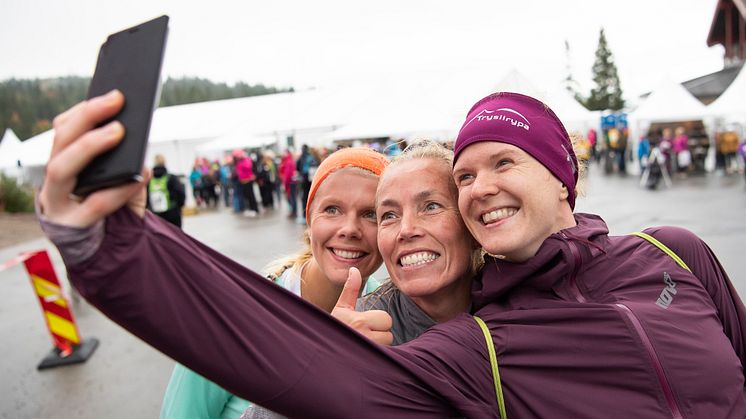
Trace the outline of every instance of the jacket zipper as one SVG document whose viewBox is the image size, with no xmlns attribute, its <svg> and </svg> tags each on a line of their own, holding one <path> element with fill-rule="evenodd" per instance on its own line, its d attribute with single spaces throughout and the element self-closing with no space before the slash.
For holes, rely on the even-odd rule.
<svg viewBox="0 0 746 419">
<path fill-rule="evenodd" d="M 585 303 L 588 301 L 581 292 L 577 283 L 576 278 L 582 261 L 579 249 L 578 249 L 576 244 L 571 240 L 569 238 L 565 233 L 561 233 L 562 237 L 564 237 L 569 247 L 574 259 L 573 269 L 571 275 L 569 279 L 569 289 L 577 301 L 581 303 Z"/>
<path fill-rule="evenodd" d="M 682 419 L 683 417 L 663 368 L 652 344 L 640 321 L 630 308 L 625 305 L 617 302 L 615 305 L 619 311 L 625 315 L 629 319 L 647 351 L 664 394 L 668 406 L 674 419 Z"/>
<path fill-rule="evenodd" d="M 680 409 L 676 401 L 672 390 L 659 359 L 649 338 L 635 314 L 626 305 L 619 303 L 615 303 L 615 308 L 626 316 L 630 321 L 643 344 L 648 354 L 663 392 L 670 411 L 674 419 L 683 419 Z M 566 240 L 574 259 L 574 264 L 571 275 L 568 282 L 570 291 L 578 302 L 586 304 L 587 300 L 580 290 L 576 278 L 582 261 L 579 249 L 575 243 L 571 240 Z M 566 239 L 570 238 L 563 233 L 560 233 Z"/>
</svg>

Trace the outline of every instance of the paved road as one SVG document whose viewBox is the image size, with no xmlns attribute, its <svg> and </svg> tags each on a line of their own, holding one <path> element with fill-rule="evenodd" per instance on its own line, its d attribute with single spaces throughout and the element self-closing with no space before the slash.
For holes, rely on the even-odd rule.
<svg viewBox="0 0 746 419">
<path fill-rule="evenodd" d="M 101 339 L 100 348 L 86 364 L 38 372 L 35 367 L 51 348 L 51 341 L 44 327 L 39 307 L 22 267 L 0 273 L 0 334 L 3 338 L 4 353 L 0 364 L 0 418 L 144 418 L 157 417 L 163 392 L 167 383 L 173 362 L 133 337 L 83 302 L 74 305 L 81 334 Z M 688 228 L 706 240 L 715 251 L 742 295 L 746 295 L 746 259 L 743 255 L 746 242 L 746 190 L 742 176 L 724 177 L 713 175 L 677 181 L 672 189 L 649 191 L 638 188 L 635 177 L 602 176 L 592 170 L 587 197 L 578 200 L 577 211 L 598 213 L 604 216 L 613 234 L 632 232 L 648 226 L 670 224 Z M 187 232 L 242 263 L 254 267 L 261 267 L 278 256 L 292 252 L 298 245 L 302 227 L 285 219 L 281 211 L 254 219 L 238 217 L 223 209 L 186 218 L 184 227 Z M 0 263 L 20 252 L 40 248 L 49 248 L 60 276 L 65 274 L 57 254 L 45 240 L 37 240 L 0 250 Z"/>
</svg>

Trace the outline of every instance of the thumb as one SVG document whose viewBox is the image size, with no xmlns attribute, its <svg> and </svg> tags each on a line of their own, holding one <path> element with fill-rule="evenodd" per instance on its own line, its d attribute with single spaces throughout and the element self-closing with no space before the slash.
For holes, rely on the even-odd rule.
<svg viewBox="0 0 746 419">
<path fill-rule="evenodd" d="M 345 308 L 355 310 L 356 301 L 359 295 L 362 284 L 362 280 L 361 275 L 358 269 L 352 266 L 349 270 L 348 277 L 346 282 L 335 307 L 336 308 Z"/>
</svg>

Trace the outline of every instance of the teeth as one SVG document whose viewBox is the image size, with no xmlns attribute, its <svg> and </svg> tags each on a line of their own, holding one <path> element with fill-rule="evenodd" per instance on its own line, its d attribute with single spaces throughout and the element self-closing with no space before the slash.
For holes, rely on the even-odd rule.
<svg viewBox="0 0 746 419">
<path fill-rule="evenodd" d="M 486 224 L 499 220 L 510 217 L 516 214 L 517 210 L 516 208 L 500 208 L 500 209 L 487 213 L 482 216 L 482 221 Z"/>
<path fill-rule="evenodd" d="M 400 264 L 405 267 L 419 265 L 427 263 L 438 258 L 439 256 L 438 254 L 430 252 L 418 252 L 420 253 L 411 254 L 400 258 Z"/>
<path fill-rule="evenodd" d="M 333 253 L 338 256 L 342 258 L 349 259 L 356 259 L 361 257 L 365 254 L 363 252 L 359 252 L 351 251 L 336 249 L 332 249 Z"/>
</svg>

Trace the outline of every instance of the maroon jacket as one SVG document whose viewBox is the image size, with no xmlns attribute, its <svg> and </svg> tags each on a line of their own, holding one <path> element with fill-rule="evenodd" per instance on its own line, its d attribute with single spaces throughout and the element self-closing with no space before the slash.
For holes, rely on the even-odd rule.
<svg viewBox="0 0 746 419">
<path fill-rule="evenodd" d="M 474 308 L 489 325 L 497 352 L 509 418 L 556 417 L 561 418 L 746 417 L 744 394 L 744 308 L 715 256 L 700 239 L 683 229 L 665 228 L 648 230 L 682 257 L 696 275 L 687 272 L 656 247 L 634 236 L 608 237 L 605 224 L 599 217 L 577 214 L 579 225 L 549 237 L 532 260 L 521 264 L 489 259 L 481 280 L 474 283 Z M 389 349 L 372 343 L 317 308 L 187 236 L 151 214 L 141 220 L 125 209 L 108 218 L 106 238 L 95 256 L 68 269 L 71 280 L 84 297 L 119 324 L 174 359 L 238 395 L 290 417 L 365 418 L 499 417 L 483 333 L 469 315 L 434 327 L 410 343 Z M 668 288 L 665 308 L 656 302 Z"/>
</svg>

